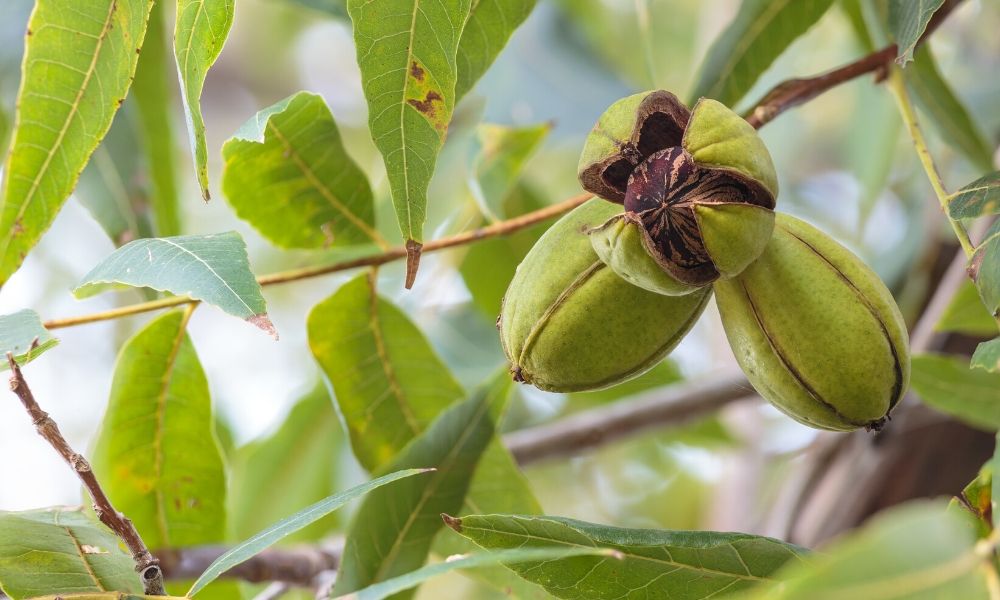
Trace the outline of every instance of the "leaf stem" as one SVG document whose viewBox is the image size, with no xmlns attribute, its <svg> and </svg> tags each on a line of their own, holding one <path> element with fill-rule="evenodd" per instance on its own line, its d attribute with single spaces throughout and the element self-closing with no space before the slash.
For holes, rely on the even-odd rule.
<svg viewBox="0 0 1000 600">
<path fill-rule="evenodd" d="M 901 73 L 898 68 L 893 67 L 889 74 L 889 87 L 896 99 L 902 119 L 910 134 L 916 151 L 925 172 L 938 199 L 939 203 L 955 234 L 965 254 L 969 259 L 973 256 L 975 249 L 965 228 L 959 221 L 953 218 L 948 214 L 949 194 L 945 188 L 937 170 L 918 121 Z"/>
<path fill-rule="evenodd" d="M 507 235 L 563 214 L 582 204 L 593 196 L 589 194 L 579 194 L 556 204 L 510 219 L 473 230 L 442 238 L 424 244 L 421 252 L 426 253 L 469 244 L 480 240 Z M 377 266 L 408 257 L 406 246 L 397 246 L 380 253 L 345 261 L 278 272 L 258 277 L 257 281 L 262 286 L 282 284 L 363 267 Z M 47 329 L 57 329 L 116 319 L 123 317 L 196 302 L 191 298 L 182 296 L 166 298 L 124 306 L 114 309 L 73 317 L 49 320 L 42 324 Z"/>
</svg>

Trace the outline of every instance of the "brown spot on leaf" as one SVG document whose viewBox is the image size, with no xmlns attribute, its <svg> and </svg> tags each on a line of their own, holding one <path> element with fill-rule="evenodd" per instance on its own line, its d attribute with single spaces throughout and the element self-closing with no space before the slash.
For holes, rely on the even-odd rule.
<svg viewBox="0 0 1000 600">
<path fill-rule="evenodd" d="M 320 229 L 324 237 L 324 248 L 330 248 L 334 244 L 335 240 L 335 236 L 332 228 L 333 222 L 326 222 L 321 225 Z"/>
<path fill-rule="evenodd" d="M 444 103 L 442 96 L 437 92 L 433 90 L 428 91 L 423 100 L 413 99 L 407 100 L 407 103 L 414 107 L 418 111 L 430 119 L 434 121 L 437 108 L 434 104 L 435 101 Z"/>
<path fill-rule="evenodd" d="M 446 525 L 450 528 L 459 533 L 463 532 L 462 531 L 462 519 L 453 517 L 444 513 L 440 515 Z"/>
<path fill-rule="evenodd" d="M 410 68 L 410 75 L 419 82 L 424 80 L 425 73 L 424 69 L 417 64 L 417 62 L 413 61 Z"/>
<path fill-rule="evenodd" d="M 15 237 L 20 235 L 24 233 L 23 221 L 19 218 L 15 220 L 12 232 L 12 235 Z"/>
<path fill-rule="evenodd" d="M 978 276 L 985 254 L 982 252 L 977 252 L 973 257 L 967 268 L 967 272 L 969 276 L 974 282 L 978 282 Z"/>
</svg>

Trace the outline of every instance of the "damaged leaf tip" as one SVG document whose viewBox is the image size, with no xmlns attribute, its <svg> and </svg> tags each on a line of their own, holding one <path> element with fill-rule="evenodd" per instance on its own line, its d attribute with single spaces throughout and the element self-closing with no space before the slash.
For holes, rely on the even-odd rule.
<svg viewBox="0 0 1000 600">
<path fill-rule="evenodd" d="M 412 239 L 408 239 L 405 244 L 406 252 L 406 264 L 405 289 L 412 289 L 419 267 L 423 244 Z"/>
<path fill-rule="evenodd" d="M 444 513 L 440 515 L 445 524 L 450 528 L 458 533 L 462 533 L 462 520 L 459 518 L 453 517 Z"/>
<path fill-rule="evenodd" d="M 272 337 L 276 342 L 280 339 L 276 328 L 266 313 L 262 313 L 248 318 L 247 322 L 259 328 Z"/>
</svg>

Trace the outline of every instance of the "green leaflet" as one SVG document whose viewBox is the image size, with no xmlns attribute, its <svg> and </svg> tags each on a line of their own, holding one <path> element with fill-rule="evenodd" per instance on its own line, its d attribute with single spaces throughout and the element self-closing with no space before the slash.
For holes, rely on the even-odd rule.
<svg viewBox="0 0 1000 600">
<path fill-rule="evenodd" d="M 377 295 L 370 275 L 362 274 L 352 280 L 310 311 L 307 323 L 310 348 L 332 386 L 339 407 L 349 432 L 353 450 L 361 465 L 371 471 L 380 470 L 412 439 L 422 432 L 444 409 L 466 395 L 421 333 L 400 310 Z"/>
<path fill-rule="evenodd" d="M 259 285 L 251 272 L 245 244 L 241 236 L 236 231 L 218 234 L 141 239 L 133 241 L 117 250 L 90 271 L 74 291 L 76 298 L 84 298 L 121 286 L 146 287 L 204 301 L 247 321 L 277 338 L 277 333 L 266 312 L 266 304 Z"/>
<path fill-rule="evenodd" d="M 6 353 L 11 352 L 18 365 L 24 365 L 33 360 L 46 351 L 56 346 L 60 341 L 45 329 L 37 313 L 32 310 L 24 309 L 8 315 L 0 315 L 0 371 L 9 369 L 9 365 L 6 359 Z"/>
<path fill-rule="evenodd" d="M 468 247 L 459 269 L 475 304 L 491 321 L 499 314 L 503 297 L 518 265 L 541 235 L 545 232 L 553 221 L 549 220 L 509 235 L 483 240 Z M 545 203 L 540 193 L 524 183 L 519 183 L 509 192 L 502 204 L 503 216 L 512 217 L 545 207 Z"/>
<path fill-rule="evenodd" d="M 992 515 L 992 525 L 994 529 L 1000 525 L 1000 511 L 996 501 L 1000 498 L 1000 434 L 998 434 L 994 454 L 988 463 L 992 477 L 990 490 Z"/>
<path fill-rule="evenodd" d="M 145 165 L 149 181 L 149 201 L 154 219 L 156 236 L 178 236 L 181 232 L 176 175 L 176 157 L 172 113 L 173 90 L 169 88 L 167 45 L 163 1 L 155 5 L 150 15 L 146 38 L 133 83 L 133 96 L 137 126 L 145 160 Z"/>
<path fill-rule="evenodd" d="M 759 77 L 786 48 L 820 19 L 832 4 L 832 0 L 743 0 L 738 13 L 732 22 L 713 43 L 701 67 L 695 88 L 691 95 L 691 105 L 701 97 L 708 97 L 732 107 L 748 92 Z"/>
<path fill-rule="evenodd" d="M 494 436 L 482 455 L 469 486 L 464 502 L 458 515 L 500 513 L 539 514 L 543 512 L 527 481 L 499 436 Z M 467 574 L 523 600 L 552 598 L 539 587 L 521 579 L 507 569 L 500 566 L 485 565 Z M 500 423 L 514 387 L 507 368 L 501 368 L 489 381 L 489 394 L 496 399 L 492 401 L 491 414 L 495 423 Z M 439 533 L 432 548 L 434 553 L 441 557 L 466 554 L 476 549 L 474 544 L 448 530 L 444 530 Z"/>
<path fill-rule="evenodd" d="M 957 219 L 977 217 L 1000 213 L 1000 171 L 994 171 L 961 188 L 949 198 L 948 212 L 951 217 Z"/>
<path fill-rule="evenodd" d="M 596 600 L 630 597 L 667 598 L 673 600 L 698 600 L 746 589 L 772 578 L 778 568 L 803 553 L 801 549 L 770 538 L 743 534 L 696 531 L 666 531 L 618 528 L 557 517 L 532 517 L 500 514 L 465 517 L 448 521 L 449 527 L 486 549 L 552 547 L 603 547 L 619 551 L 618 560 L 607 557 L 579 557 L 534 563 L 508 565 L 525 579 L 538 583 L 558 598 Z"/>
<path fill-rule="evenodd" d="M 367 496 L 355 515 L 349 528 L 334 594 L 345 594 L 411 571 L 424 563 L 434 537 L 443 524 L 439 517 L 440 513 L 453 513 L 460 509 L 481 454 L 493 437 L 494 429 L 489 410 L 501 399 L 481 388 L 467 400 L 448 409 L 422 434 L 411 442 L 384 471 L 389 472 L 407 468 L 432 467 L 438 470 L 425 476 L 407 479 L 392 487 L 376 491 Z M 395 598 L 409 597 L 413 593 L 403 592 Z"/>
<path fill-rule="evenodd" d="M 212 407 L 207 381 L 194 348 L 186 333 L 187 312 L 175 310 L 157 318 L 133 336 L 122 348 L 117 361 L 107 410 L 94 453 L 94 466 L 109 497 L 118 510 L 130 517 L 149 548 L 179 547 L 223 541 L 226 530 L 226 476 L 222 458 L 213 431 Z"/>
<path fill-rule="evenodd" d="M 982 538 L 988 537 L 992 529 L 991 515 L 992 511 L 992 461 L 987 461 L 981 468 L 976 478 L 966 485 L 958 496 L 954 496 L 949 502 L 948 511 L 959 511 L 966 515 L 971 515 L 974 520 L 977 532 L 977 537 Z"/>
<path fill-rule="evenodd" d="M 94 153 L 79 179 L 73 195 L 88 211 L 117 247 L 138 238 L 148 237 L 154 233 L 144 205 L 147 192 L 142 182 L 146 177 L 142 158 L 135 149 L 141 142 L 130 117 L 135 111 L 135 97 L 130 97 L 124 104 L 105 137 Z"/>
<path fill-rule="evenodd" d="M 320 96 L 305 92 L 300 92 L 258 113 L 243 125 L 223 147 L 225 163 L 222 186 L 225 196 L 240 217 L 248 222 L 272 242 L 281 247 L 320 248 L 368 243 L 386 244 L 375 228 L 372 192 L 366 176 L 345 150 L 336 124 L 326 104 Z"/>
<path fill-rule="evenodd" d="M 988 230 L 985 238 L 978 246 L 970 262 L 969 272 L 973 279 L 979 292 L 980 297 L 988 312 L 995 317 L 1000 317 L 1000 221 L 996 221 Z"/>
<path fill-rule="evenodd" d="M 536 5 L 536 0 L 473 0 L 471 11 L 460 40 L 457 52 L 457 62 L 458 66 L 455 93 L 456 102 L 464 96 L 487 70 L 506 44 L 512 34 L 528 16 Z"/>
<path fill-rule="evenodd" d="M 383 157 L 401 232 L 411 248 L 422 241 L 422 230 L 426 215 L 427 191 L 439 152 L 444 140 L 456 100 L 455 89 L 457 74 L 456 54 L 462 31 L 470 12 L 471 0 L 349 0 L 347 7 L 354 25 L 354 35 L 364 91 L 369 107 L 369 127 L 375 143 Z"/>
<path fill-rule="evenodd" d="M 51 224 L 72 190 L 89 157 L 110 127 L 114 114 L 125 97 L 133 76 L 152 0 L 38 0 L 30 20 L 13 140 L 4 168 L 3 184 L 0 190 L 0 285 L 4 284 Z"/>
<path fill-rule="evenodd" d="M 952 331 L 980 337 L 991 335 L 997 331 L 997 323 L 985 308 L 976 288 L 973 282 L 969 280 L 964 280 L 958 289 L 936 325 L 935 329 L 939 331 Z"/>
<path fill-rule="evenodd" d="M 860 530 L 827 547 L 807 563 L 791 566 L 779 574 L 781 584 L 766 588 L 750 597 L 771 600 L 834 600 L 845 599 L 886 600 L 894 599 L 925 600 L 948 598 L 989 598 L 980 567 L 983 561 L 975 549 L 975 528 L 958 512 L 947 511 L 943 502 L 913 502 L 875 517 Z"/>
<path fill-rule="evenodd" d="M 345 505 L 346 503 L 386 484 L 416 475 L 427 473 L 427 469 L 416 468 L 393 472 L 340 493 L 332 495 L 276 523 L 230 549 L 212 563 L 192 586 L 185 596 L 192 597 L 231 568 L 249 559 L 289 535 L 313 523 Z"/>
<path fill-rule="evenodd" d="M 601 549 L 575 548 L 527 548 L 450 556 L 446 561 L 429 565 L 408 573 L 367 587 L 359 591 L 342 596 L 338 600 L 382 600 L 396 593 L 411 589 L 431 578 L 458 569 L 479 569 L 505 563 L 513 563 L 531 561 L 554 560 L 573 556 L 590 555 L 602 555 L 614 557 L 615 552 Z"/>
<path fill-rule="evenodd" d="M 363 466 L 372 471 L 382 469 L 418 436 L 446 409 L 466 395 L 415 325 L 398 308 L 376 295 L 370 275 L 360 275 L 340 288 L 337 292 L 311 310 L 307 324 L 311 349 L 332 386 L 340 411 L 347 426 L 355 455 Z M 495 437 L 485 451 L 471 484 L 464 511 L 480 505 L 486 510 L 516 510 L 524 512 L 540 512 L 537 502 L 509 454 Z M 495 418 L 505 403 L 510 385 L 509 377 L 503 372 L 503 377 L 496 381 L 491 393 L 497 397 Z M 439 553 L 448 554 L 467 551 L 466 547 L 452 543 L 437 549 Z M 492 583 L 510 584 L 504 573 L 493 571 Z M 450 512 L 458 513 L 461 505 Z"/>
<path fill-rule="evenodd" d="M 207 170 L 207 148 L 205 136 L 205 126 L 200 107 L 200 99 L 207 72 L 221 52 L 233 22 L 235 0 L 178 0 L 174 36 L 174 53 L 182 90 L 182 95 L 197 178 L 205 201 L 210 198 Z"/>
<path fill-rule="evenodd" d="M 481 124 L 477 129 L 478 150 L 473 166 L 473 175 L 469 182 L 473 195 L 486 217 L 493 221 L 513 216 L 506 214 L 504 203 L 515 187 L 527 161 L 538 149 L 546 139 L 552 127 L 551 122 L 537 125 L 519 128 L 490 124 Z"/>
<path fill-rule="evenodd" d="M 66 594 L 112 590 L 141 594 L 143 589 L 135 572 L 133 559 L 120 548 L 120 540 L 95 519 L 79 511 L 60 508 L 24 512 L 0 512 L 0 589 L 13 600 L 32 598 L 46 594 Z"/>
<path fill-rule="evenodd" d="M 971 364 L 971 368 L 979 368 L 991 372 L 995 372 L 1000 371 L 1000 338 L 996 338 L 991 341 L 980 343 L 977 347 L 972 357 Z"/>
<path fill-rule="evenodd" d="M 943 4 L 945 0 L 889 0 L 889 14 L 888 18 L 889 30 L 898 47 L 896 62 L 903 67 L 913 58 L 915 47 L 933 15 Z"/>
<path fill-rule="evenodd" d="M 904 79 L 914 95 L 919 107 L 929 116 L 931 121 L 947 143 L 963 154 L 977 170 L 988 171 L 993 168 L 992 151 L 965 106 L 939 71 L 933 55 L 928 45 L 924 45 L 916 53 L 912 67 L 904 71 Z"/>
<path fill-rule="evenodd" d="M 963 358 L 925 354 L 913 357 L 912 364 L 911 386 L 918 396 L 927 404 L 940 411 L 953 416 L 973 426 L 987 430 L 1000 430 L 1000 374 L 970 368 L 967 361 Z"/>
<path fill-rule="evenodd" d="M 337 460 L 345 443 L 331 399 L 324 386 L 318 385 L 296 403 L 280 428 L 270 436 L 240 448 L 231 461 L 230 525 L 237 539 L 245 539 L 271 524 L 303 507 L 323 499 L 336 490 Z M 331 515 L 285 538 L 290 542 L 317 541 L 334 529 L 338 520 Z"/>
</svg>

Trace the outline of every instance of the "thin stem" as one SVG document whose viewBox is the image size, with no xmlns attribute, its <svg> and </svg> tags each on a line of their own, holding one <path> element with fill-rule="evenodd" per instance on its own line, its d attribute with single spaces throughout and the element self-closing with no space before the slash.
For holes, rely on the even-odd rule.
<svg viewBox="0 0 1000 600">
<path fill-rule="evenodd" d="M 756 105 L 748 111 L 744 118 L 752 125 L 758 129 L 770 122 L 785 111 L 808 101 L 836 86 L 866 74 L 875 72 L 889 64 L 896 55 L 896 45 L 891 45 L 865 56 L 851 63 L 814 77 L 790 79 L 779 84 L 766 93 Z"/>
<path fill-rule="evenodd" d="M 165 595 L 162 572 L 159 565 L 159 560 L 150 553 L 133 524 L 126 516 L 116 510 L 103 490 L 88 461 L 80 454 L 73 450 L 63 436 L 54 420 L 37 403 L 12 353 L 8 352 L 6 356 L 11 370 L 10 388 L 18 397 L 31 419 L 39 435 L 49 443 L 75 472 L 89 493 L 93 501 L 93 507 L 98 518 L 122 540 L 131 552 L 146 595 Z"/>
<path fill-rule="evenodd" d="M 933 189 L 941 207 L 953 230 L 966 256 L 971 259 L 976 249 L 970 239 L 968 233 L 960 222 L 950 216 L 948 212 L 949 194 L 946 190 L 934 163 L 918 121 L 901 73 L 899 69 L 893 68 L 889 75 L 889 87 L 896 99 L 899 107 L 901 116 L 909 132 L 920 161 Z"/>
<path fill-rule="evenodd" d="M 517 217 L 480 228 L 429 242 L 422 247 L 422 254 L 469 244 L 481 240 L 510 234 L 570 211 L 591 198 L 591 194 L 579 194 L 561 202 Z M 330 264 L 294 269 L 261 276 L 256 279 L 261 286 L 282 284 L 363 267 L 377 266 L 405 258 L 408 254 L 406 246 L 398 246 L 377 254 Z M 48 329 L 56 329 L 115 319 L 128 316 L 196 302 L 188 297 L 170 297 L 79 316 L 50 320 L 42 324 Z"/>
<path fill-rule="evenodd" d="M 808 101 L 836 86 L 868 73 L 876 73 L 889 67 L 897 54 L 897 46 L 892 44 L 843 66 L 814 77 L 790 79 L 779 84 L 766 93 L 758 103 L 744 116 L 750 124 L 759 129 L 785 111 Z M 939 27 L 962 0 L 948 0 L 935 12 L 917 44 L 922 43 Z"/>
</svg>

